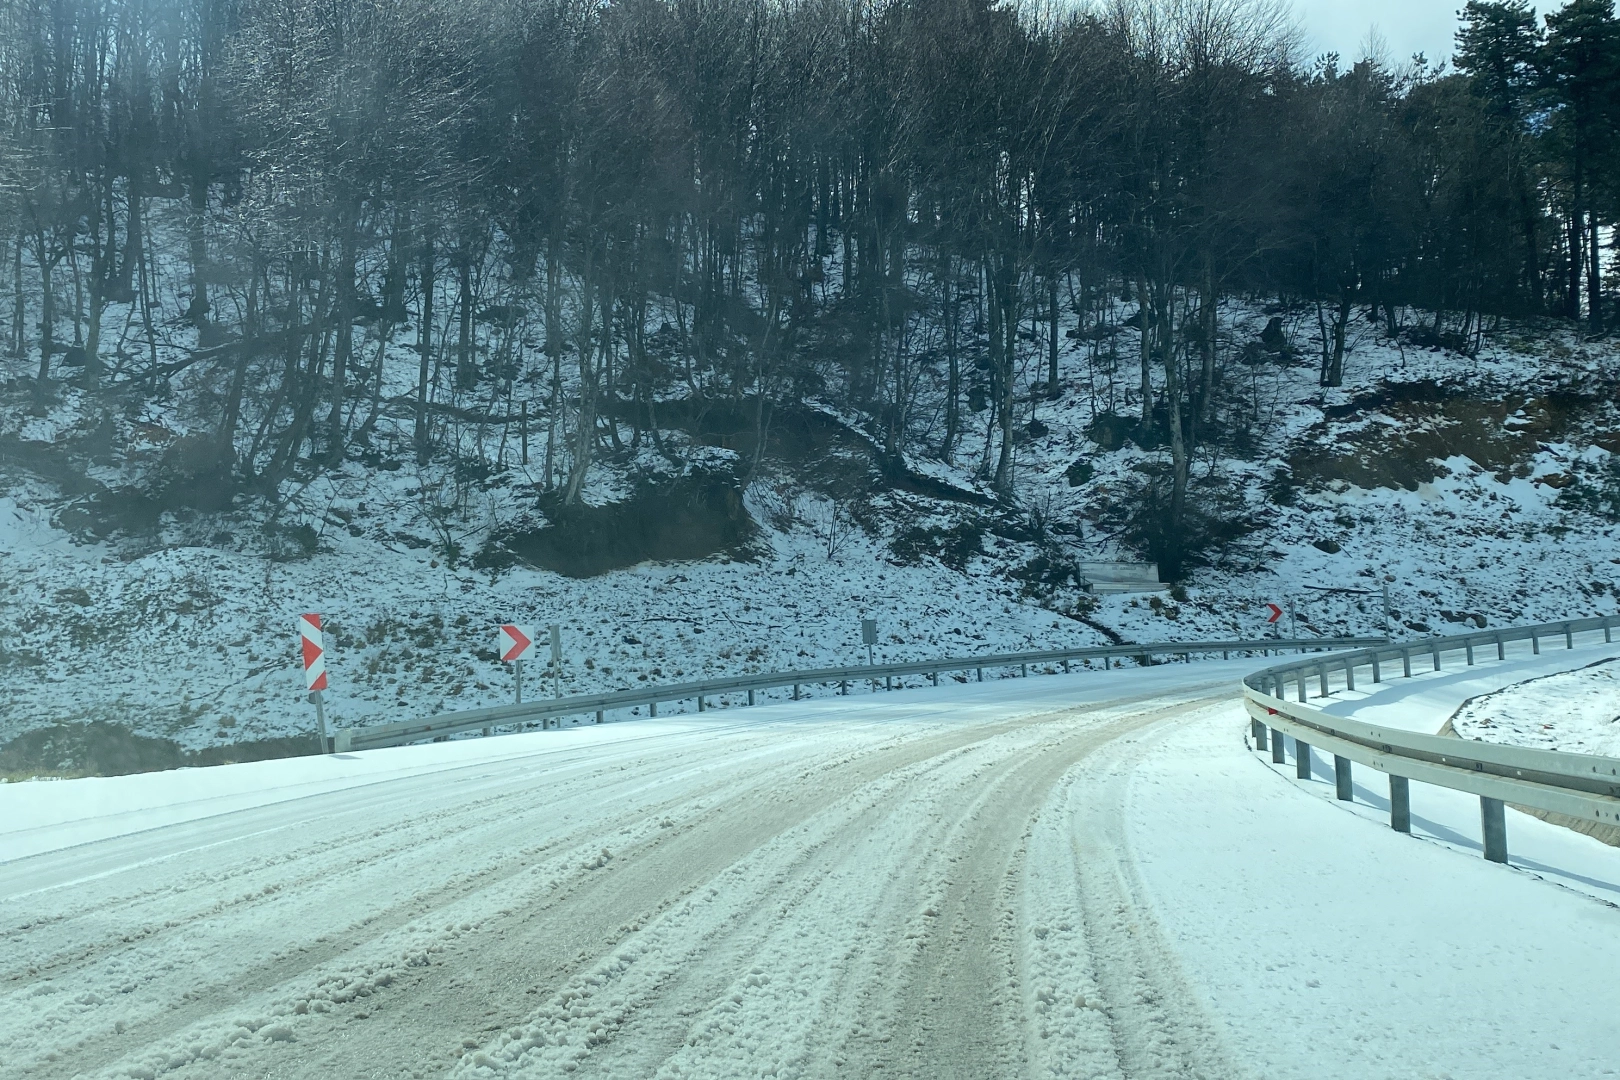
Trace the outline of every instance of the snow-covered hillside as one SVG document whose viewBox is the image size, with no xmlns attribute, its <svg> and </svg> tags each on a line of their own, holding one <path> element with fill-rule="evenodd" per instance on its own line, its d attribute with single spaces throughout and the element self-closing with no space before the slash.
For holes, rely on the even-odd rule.
<svg viewBox="0 0 1620 1080">
<path fill-rule="evenodd" d="M 997 504 L 981 481 L 971 437 L 953 467 L 914 453 L 901 483 L 880 475 L 859 419 L 812 401 L 807 410 L 833 437 L 830 448 L 771 449 L 729 520 L 734 533 L 711 557 L 646 562 L 579 578 L 524 564 L 513 540 L 543 521 L 511 425 L 477 432 L 482 470 L 469 476 L 463 456 L 418 467 L 410 454 L 409 412 L 383 410 L 368 453 L 262 498 L 216 513 L 160 511 L 140 530 L 116 525 L 115 485 L 184 451 L 192 428 L 185 409 L 149 403 L 117 416 L 70 388 L 50 415 L 0 417 L 0 665 L 0 741 L 55 722 L 109 721 L 195 749 L 308 731 L 313 721 L 296 666 L 294 617 L 319 610 L 332 633 L 330 712 L 338 724 L 355 725 L 511 699 L 511 680 L 491 651 L 498 621 L 560 622 L 564 639 L 563 693 L 723 673 L 859 662 L 861 617 L 879 620 L 879 656 L 893 659 L 1134 640 L 1268 634 L 1266 602 L 1293 608 L 1280 628 L 1307 635 L 1380 632 L 1387 586 L 1397 636 L 1614 611 L 1620 574 L 1620 435 L 1612 392 L 1620 382 L 1620 353 L 1553 327 L 1507 329 L 1487 338 L 1476 357 L 1365 333 L 1352 343 L 1344 389 L 1322 391 L 1310 361 L 1250 349 L 1273 309 L 1244 304 L 1221 313 L 1236 358 L 1226 380 L 1245 428 L 1211 440 L 1192 467 L 1208 540 L 1186 579 L 1168 594 L 1092 598 L 1074 574 L 1080 560 L 1138 558 L 1125 517 L 1146 476 L 1164 467 L 1163 447 L 1137 447 L 1115 373 L 1135 351 L 1136 330 L 1118 327 L 1102 342 L 1071 320 L 1061 359 L 1061 396 L 1029 395 L 1016 464 L 1016 505 Z M 647 449 L 593 466 L 585 503 L 609 506 L 648 482 L 675 484 L 736 468 L 738 455 L 700 432 L 668 431 L 664 456 Z M 1308 323 L 1285 312 L 1291 337 L 1308 349 Z M 1040 374 L 1041 346 L 1028 342 L 1025 373 Z M 119 451 L 86 451 L 99 437 Z"/>
</svg>

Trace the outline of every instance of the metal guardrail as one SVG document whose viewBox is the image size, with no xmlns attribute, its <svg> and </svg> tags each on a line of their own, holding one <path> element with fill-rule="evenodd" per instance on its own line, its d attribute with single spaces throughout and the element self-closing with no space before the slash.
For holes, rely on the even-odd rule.
<svg viewBox="0 0 1620 1080">
<path fill-rule="evenodd" d="M 333 740 L 335 752 L 393 746 L 478 730 L 490 735 L 496 726 L 545 722 L 564 717 L 594 713 L 599 723 L 607 711 L 646 707 L 654 717 L 659 703 L 696 699 L 699 713 L 707 709 L 707 698 L 745 691 L 752 706 L 759 691 L 792 686 L 794 700 L 799 699 L 803 686 L 837 684 L 844 693 L 852 683 L 883 681 L 887 687 L 898 677 L 925 675 L 936 685 L 942 673 L 972 671 L 981 682 L 986 669 L 1018 668 L 1026 676 L 1031 665 L 1061 665 L 1066 672 L 1074 661 L 1098 659 L 1135 659 L 1146 665 L 1153 656 L 1246 652 L 1317 651 L 1387 643 L 1387 638 L 1347 638 L 1272 639 L 1134 644 L 765 673 L 658 685 L 444 713 L 421 719 L 337 730 Z"/>
<path fill-rule="evenodd" d="M 1598 823 L 1620 826 L 1620 758 L 1527 748 L 1398 730 L 1332 715 L 1309 703 L 1314 682 L 1317 701 L 1330 696 L 1332 676 L 1341 675 L 1344 689 L 1355 690 L 1357 673 L 1365 669 L 1372 682 L 1381 684 L 1390 665 L 1399 664 L 1402 677 L 1411 677 L 1414 661 L 1441 671 L 1443 658 L 1460 654 L 1466 665 L 1474 665 L 1477 652 L 1494 650 L 1496 660 L 1505 659 L 1507 643 L 1529 641 L 1536 655 L 1547 640 L 1573 650 L 1577 635 L 1602 632 L 1604 642 L 1612 642 L 1620 616 L 1604 616 L 1449 636 L 1357 650 L 1267 667 L 1244 678 L 1244 697 L 1257 750 L 1270 750 L 1274 764 L 1286 762 L 1284 735 L 1296 740 L 1296 776 L 1309 779 L 1313 746 L 1333 753 L 1337 798 L 1353 800 L 1352 761 L 1375 769 L 1389 776 L 1391 827 L 1410 833 L 1410 779 L 1479 795 L 1485 858 L 1505 863 L 1508 859 L 1504 805 L 1511 804 Z"/>
</svg>

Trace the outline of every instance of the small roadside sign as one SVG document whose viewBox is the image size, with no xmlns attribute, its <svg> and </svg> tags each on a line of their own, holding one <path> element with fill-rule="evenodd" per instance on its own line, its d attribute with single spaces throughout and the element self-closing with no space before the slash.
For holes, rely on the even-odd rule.
<svg viewBox="0 0 1620 1080">
<path fill-rule="evenodd" d="M 323 691 L 327 688 L 327 677 L 324 659 L 324 645 L 321 627 L 321 615 L 317 613 L 302 614 L 299 619 L 302 659 L 307 688 L 310 692 Z"/>
<path fill-rule="evenodd" d="M 321 615 L 317 613 L 301 614 L 298 621 L 302 663 L 310 702 L 315 705 L 323 753 L 331 753 L 332 746 L 324 711 L 323 697 L 328 685 L 324 656 L 324 644 Z"/>
<path fill-rule="evenodd" d="M 500 624 L 498 628 L 496 653 L 502 662 L 511 664 L 513 668 L 516 702 L 522 704 L 522 675 L 523 659 L 533 643 L 536 635 L 532 626 L 516 624 Z"/>
<path fill-rule="evenodd" d="M 1276 624 L 1284 613 L 1283 609 L 1274 603 L 1267 603 L 1269 614 L 1266 621 L 1270 624 Z"/>
<path fill-rule="evenodd" d="M 501 624 L 498 629 L 497 653 L 502 662 L 515 662 L 523 659 L 534 641 L 535 633 L 532 626 L 513 624 Z"/>
</svg>

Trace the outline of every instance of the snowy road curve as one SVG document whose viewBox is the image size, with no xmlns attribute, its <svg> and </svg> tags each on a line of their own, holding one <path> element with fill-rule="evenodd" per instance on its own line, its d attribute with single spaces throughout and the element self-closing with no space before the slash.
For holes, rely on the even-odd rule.
<svg viewBox="0 0 1620 1080">
<path fill-rule="evenodd" d="M 1142 892 L 1125 829 L 1126 789 L 1134 760 L 1164 734 L 1235 699 L 1232 669 L 1191 667 L 1156 677 L 1026 680 L 1003 701 L 985 687 L 966 700 L 914 691 L 485 741 L 484 756 L 0 862 L 0 1077 L 753 1077 L 1227 1077 L 1245 1075 L 1185 980 Z"/>
</svg>

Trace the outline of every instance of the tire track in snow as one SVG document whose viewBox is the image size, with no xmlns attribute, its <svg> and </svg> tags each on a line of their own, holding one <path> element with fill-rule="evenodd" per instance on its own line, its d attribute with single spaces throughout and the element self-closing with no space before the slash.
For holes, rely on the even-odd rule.
<svg viewBox="0 0 1620 1080">
<path fill-rule="evenodd" d="M 1079 761 L 1139 727 L 1196 709 L 1201 701 L 1132 714 L 1097 727 L 1071 731 L 1036 753 L 1007 760 L 988 780 L 979 797 L 964 816 L 954 846 L 956 864 L 926 940 L 899 989 L 896 1065 L 903 1075 L 927 1078 L 1017 1076 L 1030 1072 L 1024 1036 L 1018 900 L 1032 824 L 1060 779 Z"/>
<path fill-rule="evenodd" d="M 214 1013 L 241 1007 L 257 992 L 332 964 L 401 928 L 520 874 L 548 850 L 580 848 L 562 859 L 578 871 L 606 833 L 656 816 L 665 802 L 634 798 L 635 790 L 661 788 L 658 773 L 710 772 L 712 755 L 695 746 L 688 758 L 604 784 L 623 764 L 591 768 L 564 785 L 537 791 L 532 776 L 504 780 L 505 815 L 497 814 L 490 799 L 465 799 L 468 787 L 418 798 L 417 815 L 363 831 L 348 828 L 356 814 L 339 815 L 312 838 L 306 829 L 293 833 L 297 848 L 263 857 L 274 887 L 225 905 L 219 901 L 212 867 L 173 866 L 180 873 L 153 886 L 139 881 L 136 919 L 121 919 L 125 902 L 115 894 L 81 912 L 70 924 L 51 928 L 60 936 L 102 934 L 94 953 L 75 965 L 100 977 L 86 979 L 80 970 L 20 971 L 9 982 L 14 995 L 36 995 L 58 979 L 81 991 L 65 1015 L 45 1015 L 41 1040 L 30 1035 L 40 1020 L 37 1008 L 19 1009 L 0 992 L 0 1040 L 13 1046 L 12 1064 L 21 1065 L 29 1042 L 58 1060 L 35 1060 L 28 1075 L 65 1075 L 108 1066 L 137 1044 L 154 1042 Z M 525 821 L 557 817 L 551 802 L 587 794 L 610 801 L 625 795 L 631 799 L 606 819 L 591 816 L 535 842 Z M 404 946 L 392 961 L 408 969 L 462 931 L 450 928 Z M 10 930 L 38 954 L 52 945 L 13 922 Z M 196 899 L 198 905 L 183 913 L 146 914 L 146 909 Z M 273 925 L 295 928 L 270 949 L 259 937 Z M 740 780 L 729 773 L 698 786 L 698 797 Z M 388 980 L 387 964 L 371 958 L 369 974 Z M 176 957 L 206 961 L 207 971 L 176 963 Z M 273 876 L 296 865 L 291 888 Z M 29 1022 L 7 1034 L 4 1016 Z M 738 762 L 753 761 L 747 746 L 738 746 Z M 106 1014 L 86 1033 L 86 1018 L 98 1012 Z M 79 1036 L 65 1045 L 54 1027 Z M 257 864 L 257 848 L 236 857 Z M 286 839 L 261 833 L 258 845 Z M 145 933 L 154 917 L 163 933 Z M 689 801 L 695 794 L 689 787 L 675 802 Z M 164 936 L 181 938 L 176 949 Z M 35 905 L 51 897 L 34 894 Z"/>
<path fill-rule="evenodd" d="M 1119 1074 L 1132 1080 L 1231 1080 L 1249 1075 L 1229 1050 L 1183 974 L 1177 956 L 1158 925 L 1128 846 L 1124 815 L 1127 791 L 1136 762 L 1154 748 L 1153 730 L 1169 722 L 1168 717 L 1102 747 L 1073 771 L 1055 803 L 1061 843 L 1047 848 L 1055 856 L 1065 846 L 1075 888 L 1068 904 L 1058 908 L 1057 918 L 1080 927 L 1085 961 L 1081 984 L 1051 993 L 1047 1008 L 1067 997 L 1068 1011 L 1104 1017 Z M 1046 1054 L 1046 1076 L 1084 1075 L 1065 1071 L 1062 1052 Z M 1047 949 L 1031 949 L 1031 956 L 1051 958 L 1061 943 L 1052 938 Z M 1065 1048 L 1062 1039 L 1051 1050 Z"/>
</svg>

